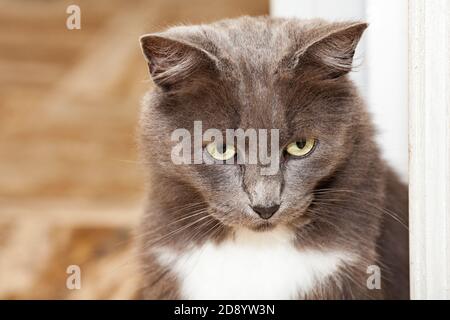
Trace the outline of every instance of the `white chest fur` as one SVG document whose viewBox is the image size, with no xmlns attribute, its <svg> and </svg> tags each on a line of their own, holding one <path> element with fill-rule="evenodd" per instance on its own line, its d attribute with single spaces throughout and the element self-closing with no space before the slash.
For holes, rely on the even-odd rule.
<svg viewBox="0 0 450 320">
<path fill-rule="evenodd" d="M 293 235 L 285 230 L 276 230 L 268 232 L 254 232 L 246 230 L 239 230 L 233 239 L 225 241 L 220 244 L 207 243 L 200 247 L 195 247 L 180 254 L 168 248 L 159 248 L 156 253 L 161 264 L 171 269 L 177 276 L 180 282 L 182 298 L 191 299 L 291 299 L 310 291 L 326 277 L 332 275 L 341 265 L 351 262 L 354 257 L 348 253 L 341 251 L 298 250 L 293 244 Z"/>
</svg>

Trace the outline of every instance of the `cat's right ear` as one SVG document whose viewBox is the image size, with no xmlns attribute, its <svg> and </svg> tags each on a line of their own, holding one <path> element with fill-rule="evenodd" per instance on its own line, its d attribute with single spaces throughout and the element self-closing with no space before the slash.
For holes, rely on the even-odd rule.
<svg viewBox="0 0 450 320">
<path fill-rule="evenodd" d="M 198 79 L 216 70 L 217 63 L 216 58 L 204 50 L 184 41 L 177 40 L 166 37 L 160 34 L 143 35 L 140 39 L 141 47 L 148 64 L 149 71 L 154 83 L 164 89 L 170 90 L 172 88 L 182 85 L 185 80 L 189 79 L 191 84 L 193 80 Z"/>
<path fill-rule="evenodd" d="M 365 22 L 345 22 L 343 23 L 331 24 L 322 30 L 316 31 L 319 36 L 306 46 L 295 52 L 293 58 L 290 62 L 293 69 L 303 66 L 314 66 L 314 75 L 334 79 L 346 74 L 352 70 L 352 64 L 356 48 L 365 30 L 369 26 Z"/>
</svg>

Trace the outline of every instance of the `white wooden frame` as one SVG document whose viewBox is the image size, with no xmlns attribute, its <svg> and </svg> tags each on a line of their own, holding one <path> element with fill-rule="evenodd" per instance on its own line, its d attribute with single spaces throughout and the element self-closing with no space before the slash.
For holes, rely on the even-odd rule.
<svg viewBox="0 0 450 320">
<path fill-rule="evenodd" d="M 409 124 L 410 188 L 410 252 L 411 274 L 411 298 L 416 299 L 450 299 L 450 101 L 450 0 L 409 0 L 409 104 L 410 120 Z"/>
</svg>

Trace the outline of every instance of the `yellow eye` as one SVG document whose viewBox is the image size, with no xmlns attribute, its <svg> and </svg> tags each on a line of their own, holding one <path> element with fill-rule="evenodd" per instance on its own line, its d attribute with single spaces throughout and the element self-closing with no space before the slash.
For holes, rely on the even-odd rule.
<svg viewBox="0 0 450 320">
<path fill-rule="evenodd" d="M 236 153 L 235 149 L 233 146 L 229 145 L 219 145 L 219 146 L 214 142 L 210 143 L 206 146 L 207 153 L 208 152 L 214 159 L 218 160 L 225 161 L 232 158 Z"/>
<path fill-rule="evenodd" d="M 311 138 L 307 139 L 304 139 L 291 143 L 287 146 L 286 150 L 289 154 L 297 157 L 301 157 L 305 156 L 311 152 L 313 150 L 316 143 L 315 139 Z"/>
</svg>

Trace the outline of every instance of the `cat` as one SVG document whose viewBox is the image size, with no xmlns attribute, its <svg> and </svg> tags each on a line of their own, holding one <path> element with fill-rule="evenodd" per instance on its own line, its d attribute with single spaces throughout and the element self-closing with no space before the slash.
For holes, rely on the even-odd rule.
<svg viewBox="0 0 450 320">
<path fill-rule="evenodd" d="M 309 20 L 246 16 L 203 25 L 173 27 L 164 32 L 141 36 L 141 46 L 155 87 L 144 97 L 140 120 L 139 147 L 147 178 L 147 205 L 139 230 L 142 263 L 143 297 L 149 299 L 409 299 L 408 201 L 407 188 L 380 156 L 379 148 L 374 141 L 374 129 L 365 105 L 348 75 L 352 68 L 355 49 L 367 26 L 365 22 L 329 22 L 319 19 Z M 262 164 L 174 164 L 170 157 L 174 144 L 170 136 L 176 129 L 185 128 L 191 132 L 195 121 L 201 121 L 203 128 L 279 129 L 279 170 L 273 175 L 261 175 Z M 221 157 L 228 152 L 227 145 L 212 145 Z M 205 143 L 203 152 L 213 155 Z"/>
</svg>

